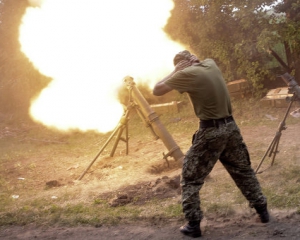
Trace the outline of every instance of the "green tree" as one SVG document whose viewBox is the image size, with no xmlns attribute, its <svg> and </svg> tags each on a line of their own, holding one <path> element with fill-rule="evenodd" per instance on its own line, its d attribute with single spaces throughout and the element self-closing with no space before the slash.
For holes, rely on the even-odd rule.
<svg viewBox="0 0 300 240">
<path fill-rule="evenodd" d="M 232 0 L 174 0 L 175 6 L 165 30 L 173 39 L 182 43 L 201 58 L 211 57 L 215 59 L 223 71 L 226 81 L 244 78 L 250 81 L 255 91 L 260 93 L 264 88 L 266 83 L 276 79 L 276 73 L 278 67 L 278 63 L 270 64 L 275 59 L 269 54 L 267 46 L 276 46 L 282 42 L 278 36 L 278 25 L 271 21 L 275 19 L 278 15 L 270 14 L 270 7 L 275 1 L 250 0 L 246 1 Z M 262 38 L 265 36 L 269 36 L 269 38 Z"/>
<path fill-rule="evenodd" d="M 280 14 L 283 14 L 283 20 L 278 23 L 278 34 L 281 38 L 281 40 L 284 44 L 286 55 L 287 63 L 289 67 L 292 71 L 299 83 L 300 80 L 300 0 L 284 0 L 279 5 L 275 7 L 275 11 Z"/>
</svg>

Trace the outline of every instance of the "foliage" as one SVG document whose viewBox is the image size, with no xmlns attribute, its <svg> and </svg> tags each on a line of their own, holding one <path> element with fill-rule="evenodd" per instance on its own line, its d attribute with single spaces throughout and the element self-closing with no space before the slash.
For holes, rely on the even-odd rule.
<svg viewBox="0 0 300 240">
<path fill-rule="evenodd" d="M 266 8 L 276 1 L 266 1 L 259 0 L 247 1 L 221 1 L 199 0 L 174 0 L 175 6 L 165 30 L 173 39 L 181 42 L 202 59 L 209 57 L 215 59 L 223 71 L 226 81 L 229 81 L 243 78 L 247 79 L 251 82 L 254 89 L 257 93 L 264 88 L 266 81 L 275 80 L 275 75 L 278 71 L 279 65 L 268 52 L 269 47 L 277 49 L 280 56 L 285 59 L 283 48 L 284 40 L 289 38 L 289 43 L 293 44 L 294 48 L 299 43 L 297 23 L 290 25 L 286 25 L 282 28 L 283 21 L 279 21 L 286 18 L 282 15 L 276 14 Z M 290 34 L 285 34 L 286 30 Z"/>
<path fill-rule="evenodd" d="M 279 21 L 277 31 L 279 36 L 281 37 L 281 41 L 285 44 L 285 48 L 287 56 L 287 62 L 294 74 L 296 79 L 299 80 L 300 78 L 300 22 L 299 24 L 300 18 L 300 0 L 284 0 L 279 4 L 275 8 L 276 13 L 281 14 L 285 16 L 284 21 Z"/>
</svg>

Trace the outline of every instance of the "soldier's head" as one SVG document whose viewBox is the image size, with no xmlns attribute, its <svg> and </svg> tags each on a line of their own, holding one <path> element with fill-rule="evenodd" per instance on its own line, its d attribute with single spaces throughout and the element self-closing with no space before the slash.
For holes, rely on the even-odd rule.
<svg viewBox="0 0 300 240">
<path fill-rule="evenodd" d="M 193 55 L 187 50 L 183 50 L 185 51 L 182 51 L 176 54 L 173 60 L 173 63 L 175 67 L 180 61 L 185 60 L 189 61 L 192 64 L 196 62 L 199 62 L 198 58 L 194 55 Z"/>
</svg>

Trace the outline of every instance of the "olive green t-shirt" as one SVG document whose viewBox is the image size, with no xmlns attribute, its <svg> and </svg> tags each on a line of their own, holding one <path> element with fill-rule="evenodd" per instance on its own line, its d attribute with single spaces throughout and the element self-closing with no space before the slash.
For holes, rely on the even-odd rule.
<svg viewBox="0 0 300 240">
<path fill-rule="evenodd" d="M 194 111 L 197 117 L 202 120 L 217 119 L 226 117 L 231 116 L 232 110 L 229 93 L 227 87 L 220 70 L 216 64 L 213 59 L 206 59 L 198 64 L 193 65 L 175 73 L 165 82 L 168 86 L 182 93 L 187 92 L 188 94 L 194 109 Z"/>
</svg>

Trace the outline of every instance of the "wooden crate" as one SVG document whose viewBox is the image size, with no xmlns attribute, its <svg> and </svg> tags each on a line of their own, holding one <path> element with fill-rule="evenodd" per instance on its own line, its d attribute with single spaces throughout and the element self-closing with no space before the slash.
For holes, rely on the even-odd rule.
<svg viewBox="0 0 300 240">
<path fill-rule="evenodd" d="M 244 98 L 249 92 L 249 84 L 246 79 L 241 79 L 239 80 L 232 81 L 228 83 L 227 82 L 227 86 L 230 96 L 234 98 Z"/>
<path fill-rule="evenodd" d="M 227 83 L 227 87 L 230 93 L 233 92 L 237 92 L 244 91 L 244 90 L 249 88 L 249 84 L 248 84 L 247 80 L 243 79 L 238 80 L 232 81 Z"/>
<path fill-rule="evenodd" d="M 287 100 L 288 97 L 292 97 L 293 95 L 289 93 L 288 92 L 288 87 L 279 87 L 281 88 L 272 89 L 267 93 L 265 97 L 261 99 L 261 106 L 266 107 L 275 107 L 279 108 L 283 107 L 287 107 L 289 103 Z"/>
</svg>

